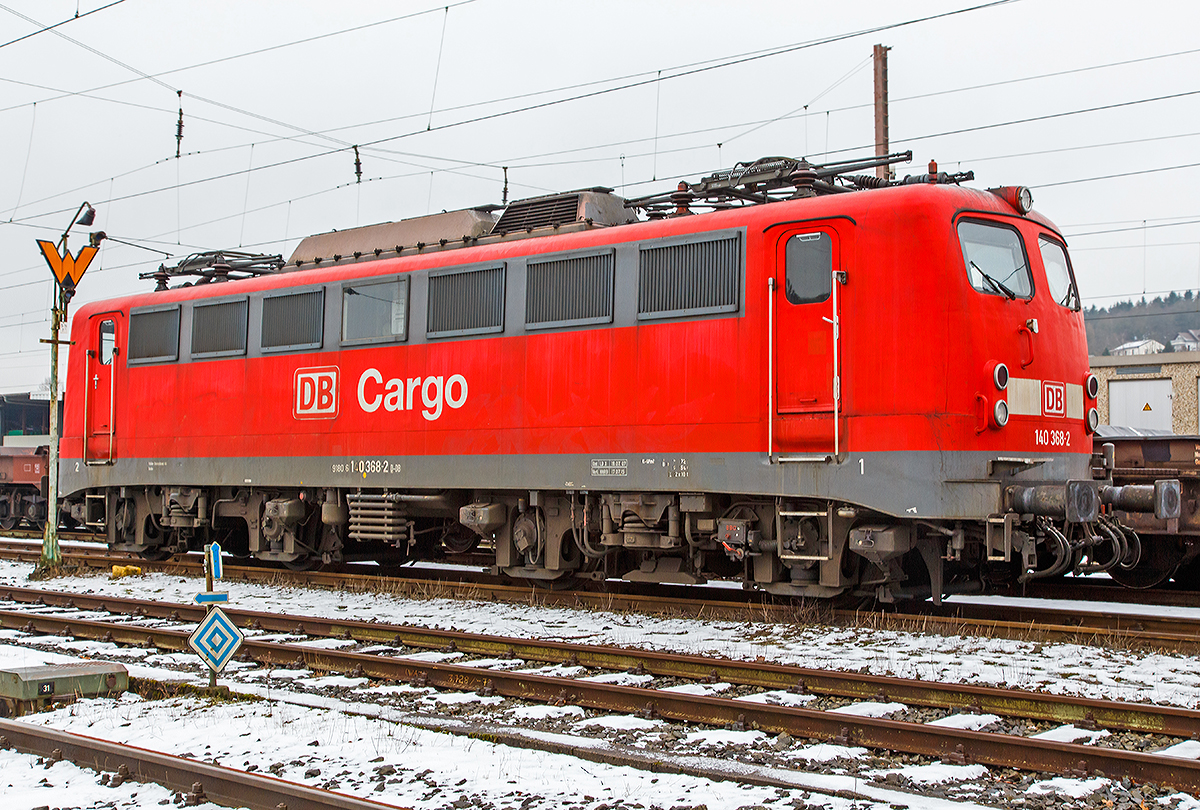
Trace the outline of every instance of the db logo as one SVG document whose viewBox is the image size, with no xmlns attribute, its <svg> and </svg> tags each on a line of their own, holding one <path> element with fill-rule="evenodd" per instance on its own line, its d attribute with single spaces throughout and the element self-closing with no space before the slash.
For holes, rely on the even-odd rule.
<svg viewBox="0 0 1200 810">
<path fill-rule="evenodd" d="M 332 419 L 337 417 L 339 406 L 338 386 L 339 370 L 337 366 L 297 369 L 294 378 L 294 405 L 293 414 L 296 419 Z"/>
<path fill-rule="evenodd" d="M 1065 384 L 1058 382 L 1042 381 L 1042 414 L 1046 416 L 1065 416 Z"/>
</svg>

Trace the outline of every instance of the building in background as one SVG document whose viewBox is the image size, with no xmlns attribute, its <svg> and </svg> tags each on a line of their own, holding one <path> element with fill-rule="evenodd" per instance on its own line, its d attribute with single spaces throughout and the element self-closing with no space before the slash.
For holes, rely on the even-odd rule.
<svg viewBox="0 0 1200 810">
<path fill-rule="evenodd" d="M 1178 352 L 1196 351 L 1200 349 L 1200 330 L 1187 330 L 1179 333 L 1176 338 L 1170 341 L 1173 351 Z"/>
<path fill-rule="evenodd" d="M 1152 339 L 1139 339 L 1122 344 L 1111 350 L 1110 354 L 1113 356 L 1124 356 L 1143 355 L 1160 353 L 1164 351 L 1165 347 L 1162 343 Z"/>
<path fill-rule="evenodd" d="M 1098 408 L 1101 423 L 1117 426 L 1171 431 L 1177 434 L 1200 435 L 1200 350 L 1163 354 L 1090 357 L 1090 366 L 1100 382 Z"/>
</svg>

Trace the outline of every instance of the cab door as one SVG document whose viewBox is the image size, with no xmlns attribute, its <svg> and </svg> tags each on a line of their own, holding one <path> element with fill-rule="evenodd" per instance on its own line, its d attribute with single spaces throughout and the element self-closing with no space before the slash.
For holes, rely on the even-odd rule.
<svg viewBox="0 0 1200 810">
<path fill-rule="evenodd" d="M 835 455 L 840 451 L 841 371 L 839 365 L 840 289 L 846 277 L 842 267 L 842 245 L 836 228 L 817 223 L 781 228 L 776 241 L 776 272 L 772 303 L 775 312 L 774 345 L 776 448 L 784 461 L 788 452 Z"/>
<path fill-rule="evenodd" d="M 124 320 L 120 312 L 109 312 L 91 316 L 88 327 L 88 345 L 85 358 L 85 423 L 84 427 L 85 439 L 84 458 L 88 465 L 109 464 L 115 459 L 116 441 L 116 396 L 115 371 L 121 356 L 120 346 L 124 337 Z"/>
</svg>

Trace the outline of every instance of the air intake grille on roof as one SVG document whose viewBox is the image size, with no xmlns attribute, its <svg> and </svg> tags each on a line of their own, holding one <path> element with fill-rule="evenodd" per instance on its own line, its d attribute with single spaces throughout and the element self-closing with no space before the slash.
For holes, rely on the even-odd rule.
<svg viewBox="0 0 1200 810">
<path fill-rule="evenodd" d="M 235 354 L 245 354 L 247 341 L 248 301 L 243 299 L 209 305 L 198 305 L 193 308 L 191 351 L 193 356 Z"/>
<path fill-rule="evenodd" d="M 497 267 L 430 275 L 428 282 L 427 337 L 446 337 L 501 332 L 504 324 L 504 295 L 505 267 Z"/>
<path fill-rule="evenodd" d="M 737 312 L 739 305 L 740 273 L 740 241 L 737 235 L 729 238 L 641 249 L 639 256 L 639 285 L 638 308 L 639 318 L 661 318 L 710 313 Z"/>
<path fill-rule="evenodd" d="M 514 202 L 508 206 L 500 218 L 492 228 L 492 233 L 504 233 L 576 222 L 578 216 L 579 194 L 565 195 Z"/>
<path fill-rule="evenodd" d="M 539 262 L 530 262 L 527 267 L 525 320 L 528 327 L 532 329 L 611 322 L 613 317 L 613 253 Z"/>
<path fill-rule="evenodd" d="M 174 361 L 178 356 L 180 312 L 178 306 L 166 310 L 135 312 L 130 315 L 129 356 L 130 361 L 144 360 Z"/>
<path fill-rule="evenodd" d="M 323 290 L 264 297 L 261 339 L 262 348 L 266 350 L 320 348 L 322 344 L 323 334 Z"/>
</svg>

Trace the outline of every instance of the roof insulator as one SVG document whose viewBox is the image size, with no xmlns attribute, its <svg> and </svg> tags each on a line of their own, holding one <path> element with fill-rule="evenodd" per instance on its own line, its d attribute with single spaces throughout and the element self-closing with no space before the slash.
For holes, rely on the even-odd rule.
<svg viewBox="0 0 1200 810">
<path fill-rule="evenodd" d="M 323 257 L 315 257 L 313 261 L 314 261 L 314 263 L 319 265 L 320 264 L 324 261 Z"/>
<path fill-rule="evenodd" d="M 333 257 L 333 261 L 337 262 L 341 260 L 343 255 L 339 254 L 334 254 Z"/>
<path fill-rule="evenodd" d="M 395 251 L 397 254 L 401 253 L 403 249 L 403 245 L 396 245 L 395 247 Z"/>
<path fill-rule="evenodd" d="M 380 256 L 383 251 L 381 250 L 383 249 L 376 247 L 373 252 L 376 257 Z"/>
<path fill-rule="evenodd" d="M 449 240 L 445 238 L 441 238 L 439 241 L 440 246 L 445 247 L 447 244 Z"/>
<path fill-rule="evenodd" d="M 359 259 L 362 255 L 362 251 L 354 251 L 353 255 L 355 259 Z"/>
<path fill-rule="evenodd" d="M 420 251 L 424 249 L 426 245 L 426 243 L 422 242 L 417 242 L 416 245 L 417 250 Z"/>
</svg>

